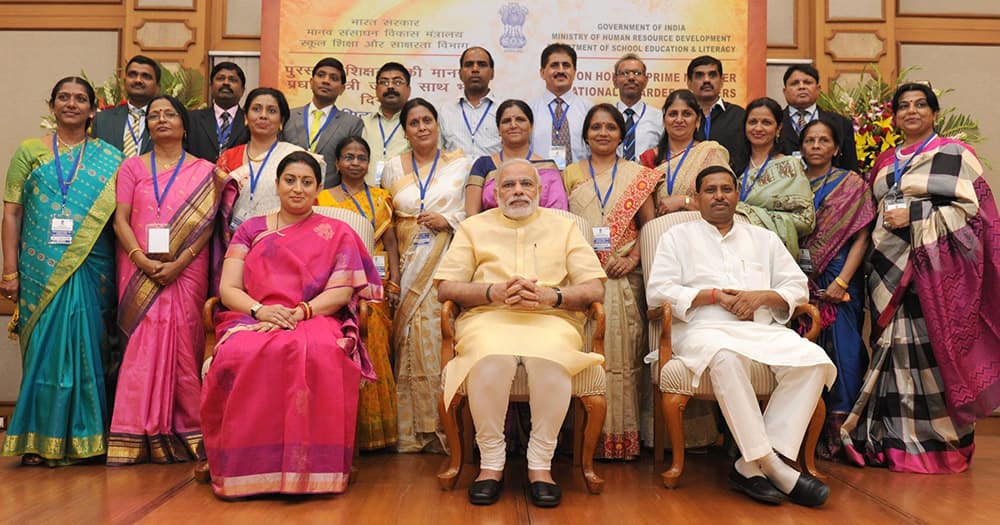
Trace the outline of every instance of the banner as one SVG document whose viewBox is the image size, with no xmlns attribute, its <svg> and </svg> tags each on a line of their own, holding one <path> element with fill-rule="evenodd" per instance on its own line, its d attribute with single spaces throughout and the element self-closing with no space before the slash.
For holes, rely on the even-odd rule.
<svg viewBox="0 0 1000 525">
<path fill-rule="evenodd" d="M 612 82 L 614 63 L 625 53 L 635 53 L 646 63 L 649 79 L 644 98 L 658 107 L 672 90 L 686 88 L 686 66 L 693 57 L 708 54 L 720 59 L 724 66 L 724 99 L 740 104 L 765 94 L 766 0 L 619 0 L 612 2 L 582 2 L 566 0 L 334 0 L 262 0 L 261 85 L 283 90 L 293 108 L 311 100 L 309 81 L 314 64 L 326 55 L 341 59 L 347 71 L 346 89 L 337 106 L 362 115 L 376 110 L 375 73 L 384 62 L 402 62 L 411 72 L 411 98 L 421 96 L 435 103 L 458 100 L 463 88 L 458 75 L 460 54 L 470 46 L 488 48 L 496 62 L 491 90 L 502 98 L 536 99 L 545 89 L 539 74 L 541 49 L 554 41 L 572 45 L 579 54 L 574 92 L 595 102 L 613 102 L 619 98 Z"/>
</svg>

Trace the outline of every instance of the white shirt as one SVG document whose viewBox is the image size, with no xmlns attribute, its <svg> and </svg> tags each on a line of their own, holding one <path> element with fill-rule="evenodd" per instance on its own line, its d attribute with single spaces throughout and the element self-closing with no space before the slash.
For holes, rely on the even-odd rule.
<svg viewBox="0 0 1000 525">
<path fill-rule="evenodd" d="M 646 151 L 657 146 L 664 132 L 662 111 L 641 100 L 632 106 L 627 106 L 620 100 L 615 104 L 627 122 L 628 118 L 624 110 L 631 108 L 635 113 L 636 128 L 635 133 L 635 158 L 627 160 L 638 161 L 639 156 Z M 624 155 L 624 144 L 618 148 L 619 155 Z M 628 131 L 626 128 L 623 133 L 623 140 Z"/>
<path fill-rule="evenodd" d="M 128 115 L 126 115 L 126 129 L 128 129 L 131 119 L 132 113 L 139 112 L 140 116 L 132 127 L 132 131 L 139 142 L 137 149 L 141 151 L 142 147 L 143 135 L 146 129 L 146 112 L 148 111 L 149 105 L 140 108 L 131 104 L 131 102 L 128 102 Z"/>
<path fill-rule="evenodd" d="M 542 97 L 533 101 L 530 105 L 534 117 L 532 141 L 532 148 L 535 153 L 543 157 L 548 157 L 552 146 L 551 139 L 555 106 L 554 101 L 556 96 L 547 90 Z M 572 162 L 587 158 L 589 154 L 588 148 L 582 137 L 583 122 L 587 113 L 593 105 L 591 101 L 578 96 L 571 90 L 560 96 L 568 107 L 564 125 L 569 125 L 570 141 L 572 156 Z M 549 112 L 550 106 L 553 113 Z"/>
<path fill-rule="evenodd" d="M 674 354 L 699 378 L 716 352 L 726 349 L 771 366 L 797 366 L 828 365 L 827 375 L 828 385 L 835 379 L 836 369 L 823 350 L 784 326 L 797 306 L 808 302 L 807 278 L 774 232 L 756 226 L 738 223 L 724 236 L 703 218 L 671 227 L 660 239 L 647 284 L 647 299 L 650 309 L 669 302 L 674 318 L 672 337 Z M 710 289 L 772 290 L 782 297 L 787 305 L 787 310 L 773 311 L 765 306 L 757 310 L 752 321 L 742 321 L 716 303 L 693 308 L 692 303 L 699 291 Z M 645 361 L 656 361 L 656 353 L 651 353 Z"/>
<path fill-rule="evenodd" d="M 464 95 L 457 101 L 444 104 L 438 107 L 441 138 L 444 150 L 453 151 L 461 148 L 471 163 L 480 157 L 499 152 L 502 147 L 501 140 L 496 123 L 496 114 L 499 104 L 503 101 L 491 91 L 482 98 L 478 107 L 472 106 Z"/>
</svg>

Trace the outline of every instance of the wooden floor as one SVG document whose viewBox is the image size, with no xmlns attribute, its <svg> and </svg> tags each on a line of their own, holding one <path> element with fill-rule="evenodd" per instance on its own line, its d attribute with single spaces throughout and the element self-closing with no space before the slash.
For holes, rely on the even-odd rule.
<svg viewBox="0 0 1000 525">
<path fill-rule="evenodd" d="M 1000 519 L 1000 418 L 991 418 L 978 426 L 973 467 L 963 474 L 942 476 L 898 474 L 883 470 L 820 462 L 833 491 L 829 502 L 821 509 L 807 509 L 787 502 L 775 508 L 757 504 L 725 487 L 729 461 L 721 451 L 699 456 L 688 454 L 686 471 L 677 490 L 663 489 L 650 457 L 631 463 L 600 463 L 597 470 L 608 480 L 603 495 L 588 495 L 581 480 L 565 458 L 558 458 L 553 472 L 564 488 L 563 505 L 554 509 L 536 509 L 528 499 L 524 460 L 508 462 L 503 498 L 490 508 L 469 505 L 465 491 L 475 474 L 475 468 L 464 469 L 456 491 L 441 492 L 434 476 L 444 457 L 432 455 L 371 454 L 360 458 L 360 478 L 344 495 L 328 497 L 270 497 L 238 502 L 225 502 L 214 497 L 209 486 L 193 482 L 189 464 L 107 468 L 96 464 L 55 469 L 19 466 L 18 458 L 0 458 L 0 523 L 254 523 L 327 523 L 471 525 L 490 524 L 630 525 L 634 524 L 739 523 L 794 524 L 831 523 L 853 524 L 902 523 L 997 523 Z"/>
</svg>

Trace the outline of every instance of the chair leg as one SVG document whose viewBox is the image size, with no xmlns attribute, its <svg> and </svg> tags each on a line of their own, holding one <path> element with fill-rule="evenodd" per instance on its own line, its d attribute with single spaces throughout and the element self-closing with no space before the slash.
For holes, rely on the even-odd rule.
<svg viewBox="0 0 1000 525">
<path fill-rule="evenodd" d="M 463 461 L 463 448 L 458 425 L 458 412 L 464 409 L 464 396 L 456 395 L 453 399 L 449 410 L 445 409 L 443 397 L 439 398 L 439 414 L 446 436 L 449 453 L 441 471 L 437 474 L 439 485 L 443 491 L 453 489 L 461 472 Z"/>
<path fill-rule="evenodd" d="M 586 421 L 584 426 L 581 463 L 582 473 L 589 492 L 593 494 L 598 494 L 602 492 L 605 480 L 595 473 L 593 467 L 593 459 L 599 437 L 603 427 L 607 409 L 606 399 L 603 395 L 581 396 L 579 399 L 583 406 Z"/>
<path fill-rule="evenodd" d="M 470 465 L 475 463 L 475 426 L 471 414 L 471 410 L 465 397 L 463 397 L 463 402 L 456 415 L 461 415 L 461 423 L 459 429 L 461 440 L 463 462 Z"/>
<path fill-rule="evenodd" d="M 826 476 L 821 473 L 816 467 L 815 462 L 816 448 L 826 417 L 826 409 L 824 400 L 820 398 L 807 428 L 806 433 L 799 455 L 799 463 L 800 471 L 808 473 L 820 479 L 826 479 Z"/>
<path fill-rule="evenodd" d="M 666 435 L 665 426 L 662 410 L 662 397 L 654 393 L 653 398 L 654 407 L 653 410 L 653 428 L 654 466 L 662 464 L 665 458 L 665 451 L 664 453 Z M 656 384 L 653 388 L 657 388 Z"/>
<path fill-rule="evenodd" d="M 683 471 L 684 465 L 685 445 L 683 427 L 683 413 L 690 396 L 670 393 L 661 393 L 661 400 L 663 415 L 672 450 L 672 462 L 670 468 L 661 474 L 663 485 L 667 488 L 675 488 Z"/>
<path fill-rule="evenodd" d="M 571 402 L 573 422 L 572 438 L 573 440 L 573 454 L 572 458 L 574 467 L 582 467 L 582 462 L 585 429 L 585 425 L 587 418 L 585 409 L 581 398 L 575 396 Z"/>
</svg>

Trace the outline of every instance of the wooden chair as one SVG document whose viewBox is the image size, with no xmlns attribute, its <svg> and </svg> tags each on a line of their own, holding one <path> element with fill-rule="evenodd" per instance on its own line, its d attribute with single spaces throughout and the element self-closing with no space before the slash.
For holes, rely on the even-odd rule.
<svg viewBox="0 0 1000 525">
<path fill-rule="evenodd" d="M 675 489 L 684 466 L 684 454 L 683 411 L 690 398 L 715 401 L 709 376 L 703 373 L 697 388 L 692 385 L 693 375 L 681 361 L 673 359 L 671 338 L 672 316 L 670 304 L 648 311 L 650 347 L 659 354 L 652 378 L 654 386 L 661 394 L 654 397 L 654 464 L 664 460 L 664 433 L 669 436 L 672 452 L 672 464 L 661 476 L 665 487 Z M 645 277 L 647 281 L 658 243 L 664 232 L 672 226 L 700 218 L 700 212 L 688 211 L 665 215 L 646 224 L 641 233 L 642 259 Z M 824 478 L 815 467 L 815 449 L 825 417 L 825 405 L 821 397 L 807 429 L 798 458 L 800 469 L 817 477 Z M 774 376 L 766 365 L 754 361 L 751 367 L 751 383 L 757 396 L 762 402 L 766 402 L 776 385 Z M 809 316 L 812 321 L 810 330 L 804 337 L 814 342 L 820 330 L 818 309 L 810 303 L 797 308 L 792 317 Z M 735 215 L 736 222 L 745 223 L 749 222 L 741 215 Z"/>
<path fill-rule="evenodd" d="M 374 230 L 370 222 L 360 214 L 346 209 L 330 207 L 314 206 L 313 211 L 322 215 L 340 220 L 346 223 L 358 234 L 370 254 L 374 248 Z M 205 343 L 202 360 L 202 378 L 206 375 L 211 365 L 217 341 L 216 340 L 214 315 L 222 306 L 219 296 L 212 296 L 206 301 L 203 307 L 202 317 L 203 327 L 205 331 Z M 359 305 L 359 332 L 362 340 L 367 339 L 367 323 L 371 307 L 368 301 L 361 301 Z M 207 460 L 203 460 L 196 463 L 193 474 L 196 481 L 208 484 L 211 478 Z M 355 483 L 358 473 L 357 466 L 352 466 L 349 483 Z M 360 450 L 355 445 L 354 455 L 356 461 Z M 273 210 L 268 213 L 273 213 L 278 210 Z"/>
<path fill-rule="evenodd" d="M 604 480 L 595 473 L 593 467 L 593 457 L 606 415 L 606 379 L 603 365 L 595 365 L 572 377 L 573 442 L 573 465 L 580 468 L 589 493 L 598 494 L 603 490 Z M 453 490 L 464 463 L 473 464 L 473 441 L 474 427 L 465 397 L 465 386 L 463 383 L 447 408 L 442 395 L 439 401 L 439 412 L 448 442 L 449 455 L 438 476 L 439 486 L 444 490 Z M 441 315 L 442 346 L 441 365 L 444 378 L 446 364 L 455 356 L 455 326 L 460 308 L 450 300 L 443 303 Z M 585 349 L 604 355 L 604 311 L 602 303 L 594 302 L 588 310 L 588 322 L 585 331 Z M 527 374 L 522 366 L 518 366 L 511 390 L 510 401 L 528 402 Z M 589 243 L 592 239 L 592 230 L 583 218 L 562 210 L 549 210 L 575 220 Z M 587 345 L 587 334 L 592 334 Z"/>
</svg>

